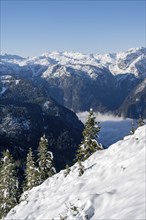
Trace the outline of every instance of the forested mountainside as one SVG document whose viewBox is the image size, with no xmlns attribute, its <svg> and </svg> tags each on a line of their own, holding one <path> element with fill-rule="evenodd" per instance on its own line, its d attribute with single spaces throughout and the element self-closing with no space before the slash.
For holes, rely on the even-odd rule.
<svg viewBox="0 0 146 220">
<path fill-rule="evenodd" d="M 36 152 L 40 138 L 44 133 L 48 139 L 49 143 L 49 149 L 53 152 L 55 156 L 54 158 L 57 170 L 62 168 L 68 163 L 70 164 L 73 159 L 75 155 L 76 147 L 80 142 L 82 137 L 83 124 L 81 122 L 73 112 L 62 106 L 56 103 L 53 99 L 49 97 L 47 92 L 43 85 L 37 85 L 32 82 L 25 79 L 19 79 L 19 80 L 14 77 L 8 76 L 2 76 L 1 79 L 2 90 L 0 98 L 0 140 L 1 152 L 6 149 L 9 149 L 13 156 L 17 159 L 22 161 L 26 159 L 26 155 L 30 146 L 32 148 L 34 153 Z"/>
</svg>

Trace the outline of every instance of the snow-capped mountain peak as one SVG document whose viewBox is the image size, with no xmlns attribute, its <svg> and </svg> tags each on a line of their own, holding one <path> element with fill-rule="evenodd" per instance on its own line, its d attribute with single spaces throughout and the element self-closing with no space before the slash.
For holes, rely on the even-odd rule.
<svg viewBox="0 0 146 220">
<path fill-rule="evenodd" d="M 25 67 L 29 65 L 40 65 L 48 67 L 52 65 L 58 64 L 66 66 L 71 66 L 80 65 L 81 70 L 83 65 L 89 65 L 94 66 L 98 68 L 106 68 L 111 71 L 113 75 L 129 73 L 132 73 L 139 77 L 139 72 L 138 70 L 137 63 L 141 61 L 140 65 L 145 65 L 142 63 L 144 63 L 146 59 L 145 48 L 141 47 L 142 48 L 132 48 L 128 50 L 125 52 L 102 54 L 91 54 L 89 55 L 77 52 L 67 52 L 69 51 L 61 52 L 57 52 L 55 51 L 51 52 L 47 52 L 38 57 L 29 58 L 25 58 L 15 55 L 2 54 L 0 58 L 1 58 L 1 65 L 9 66 L 10 62 L 12 64 L 17 64 L 18 66 Z"/>
<path fill-rule="evenodd" d="M 0 75 L 10 75 L 19 78 L 24 78 L 36 80 L 48 87 L 48 94 L 59 103 L 77 112 L 80 111 L 85 111 L 91 107 L 94 107 L 98 111 L 106 111 L 104 110 L 112 111 L 120 107 L 120 106 L 126 97 L 134 87 L 146 78 L 146 65 L 145 67 L 146 59 L 145 48 L 134 48 L 125 52 L 102 54 L 104 55 L 96 54 L 84 54 L 77 52 L 47 52 L 37 57 L 17 59 L 13 59 L 8 55 L 1 57 L 0 68 Z M 84 99 L 84 94 L 86 94 L 86 99 Z"/>
<path fill-rule="evenodd" d="M 18 55 L 13 55 L 5 53 L 1 53 L 0 55 L 0 59 L 1 61 L 4 60 L 9 62 L 9 61 L 13 62 L 11 61 L 15 62 L 16 60 L 20 61 L 25 59 L 25 58 Z"/>
</svg>

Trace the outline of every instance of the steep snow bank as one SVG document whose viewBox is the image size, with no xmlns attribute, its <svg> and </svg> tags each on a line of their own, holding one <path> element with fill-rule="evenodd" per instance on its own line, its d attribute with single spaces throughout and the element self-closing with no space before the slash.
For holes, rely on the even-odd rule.
<svg viewBox="0 0 146 220">
<path fill-rule="evenodd" d="M 70 220 L 74 219 L 79 220 L 88 219 L 111 220 L 145 220 L 145 214 L 145 163 L 146 125 L 137 129 L 134 135 L 127 136 L 122 140 L 110 146 L 108 149 L 94 153 L 90 158 L 83 163 L 85 167 L 85 172 L 80 178 L 78 175 L 78 165 L 76 164 L 72 167 L 70 174 L 66 177 L 64 177 L 64 171 L 62 171 L 46 181 L 41 185 L 24 194 L 21 199 L 25 199 L 9 213 L 5 219 L 9 219 L 21 220 L 19 219 L 36 220 L 61 219 L 60 216 L 65 217 Z"/>
</svg>

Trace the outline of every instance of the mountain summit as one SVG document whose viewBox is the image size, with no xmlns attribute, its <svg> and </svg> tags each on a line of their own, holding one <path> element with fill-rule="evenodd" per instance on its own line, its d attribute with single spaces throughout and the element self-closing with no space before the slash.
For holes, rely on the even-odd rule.
<svg viewBox="0 0 146 220">
<path fill-rule="evenodd" d="M 72 64 L 76 69 L 81 69 L 82 65 L 83 66 L 89 65 L 97 67 L 102 68 L 104 67 L 109 69 L 113 75 L 119 74 L 130 73 L 136 74 L 137 77 L 139 74 L 139 69 L 137 69 L 137 63 L 142 62 L 146 57 L 145 50 L 144 46 L 140 48 L 132 48 L 128 50 L 125 52 L 114 53 L 102 54 L 90 54 L 88 55 L 77 52 L 47 52 L 38 57 L 34 57 L 30 58 L 29 57 L 25 58 L 15 55 L 3 54 L 0 56 L 1 64 L 16 64 L 21 67 L 23 66 L 34 65 L 38 65 L 45 66 L 47 67 L 51 65 L 55 65 L 59 64 L 63 66 L 70 66 L 71 68 Z M 47 73 L 43 74 L 46 75 Z"/>
</svg>

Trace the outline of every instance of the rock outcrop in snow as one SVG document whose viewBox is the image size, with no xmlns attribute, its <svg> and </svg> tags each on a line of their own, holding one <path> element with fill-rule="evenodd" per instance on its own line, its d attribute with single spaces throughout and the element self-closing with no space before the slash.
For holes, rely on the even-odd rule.
<svg viewBox="0 0 146 220">
<path fill-rule="evenodd" d="M 119 220 L 127 220 L 131 219 L 134 220 L 145 219 L 145 162 L 146 126 L 142 126 L 136 130 L 135 134 L 127 136 L 122 140 L 112 145 L 106 150 L 100 151 L 95 153 L 82 164 L 85 166 L 85 171 L 82 176 L 78 176 L 78 165 L 76 164 L 72 167 L 70 173 L 64 178 L 64 170 L 48 179 L 41 185 L 23 194 L 21 203 L 11 210 L 8 214 L 5 220 L 15 219 L 16 220 L 25 219 L 29 220 L 52 219 L 64 219 L 73 220 L 97 219 L 108 220 L 112 219 Z"/>
</svg>

